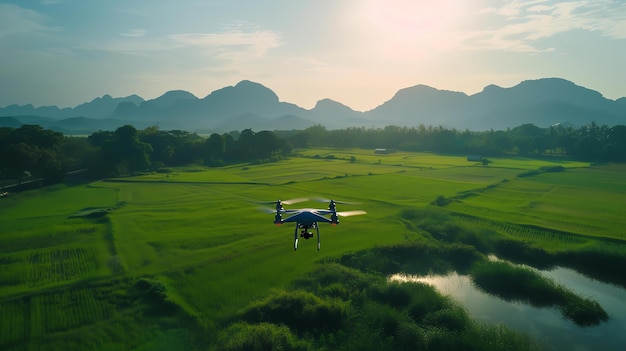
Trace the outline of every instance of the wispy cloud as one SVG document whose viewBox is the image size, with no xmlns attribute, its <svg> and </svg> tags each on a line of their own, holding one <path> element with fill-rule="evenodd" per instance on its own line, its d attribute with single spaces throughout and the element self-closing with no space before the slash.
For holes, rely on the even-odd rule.
<svg viewBox="0 0 626 351">
<path fill-rule="evenodd" d="M 192 55 L 214 59 L 238 62 L 262 58 L 269 49 L 277 47 L 283 44 L 278 33 L 247 25 L 248 26 L 229 26 L 226 30 L 212 33 L 179 33 L 158 37 L 149 36 L 147 31 L 140 29 L 135 29 L 127 32 L 121 33 L 119 37 L 113 39 L 108 42 L 93 44 L 87 44 L 83 48 L 89 50 L 103 50 L 108 52 L 139 56 L 152 56 L 157 53 L 166 53 L 174 51 L 180 51 Z"/>
<path fill-rule="evenodd" d="M 499 22 L 500 25 L 464 34 L 462 36 L 465 48 L 500 50 L 522 52 L 532 52 L 551 51 L 555 49 L 540 46 L 539 41 L 559 34 L 577 30 L 582 30 L 597 33 L 608 38 L 619 40 L 626 39 L 626 3 L 621 1 L 602 0 L 586 1 L 573 1 L 563 2 L 544 0 L 517 0 L 508 2 L 500 6 L 490 6 L 479 12 L 481 16 L 491 18 L 487 23 Z"/>
<path fill-rule="evenodd" d="M 56 5 L 64 2 L 64 0 L 42 0 L 41 3 L 43 5 Z"/>
<path fill-rule="evenodd" d="M 168 39 L 180 45 L 201 50 L 204 54 L 215 55 L 220 58 L 228 60 L 238 61 L 261 58 L 269 49 L 277 47 L 283 44 L 280 37 L 279 33 L 245 25 L 232 27 L 225 31 L 217 33 L 186 33 L 169 35 Z"/>
<path fill-rule="evenodd" d="M 135 38 L 144 37 L 147 31 L 142 29 L 134 29 L 128 32 L 122 33 L 121 34 L 122 36 L 127 37 L 131 37 Z"/>
<path fill-rule="evenodd" d="M 29 33 L 44 33 L 54 29 L 44 24 L 48 19 L 47 17 L 33 10 L 25 9 L 15 5 L 9 4 L 0 4 L 0 38 L 6 37 L 14 35 L 19 35 Z"/>
</svg>

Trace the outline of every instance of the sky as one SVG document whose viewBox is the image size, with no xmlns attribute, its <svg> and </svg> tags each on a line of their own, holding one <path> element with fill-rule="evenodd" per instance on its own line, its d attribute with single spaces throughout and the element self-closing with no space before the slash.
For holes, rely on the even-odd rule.
<svg viewBox="0 0 626 351">
<path fill-rule="evenodd" d="M 471 95 L 492 84 L 507 88 L 526 80 L 553 77 L 563 78 L 600 93 L 610 99 L 626 97 L 626 0 L 553 1 L 549 0 L 238 0 L 116 0 L 98 1 L 76 0 L 0 0 L 0 107 L 16 104 L 21 105 L 72 107 L 107 94 L 117 98 L 136 94 L 147 100 L 158 97 L 171 90 L 185 90 L 201 98 L 216 90 L 248 80 L 262 84 L 275 92 L 281 100 L 309 109 L 322 99 L 329 98 L 359 111 L 371 110 L 388 100 L 400 89 L 422 84 L 443 90 L 459 91 Z"/>
</svg>

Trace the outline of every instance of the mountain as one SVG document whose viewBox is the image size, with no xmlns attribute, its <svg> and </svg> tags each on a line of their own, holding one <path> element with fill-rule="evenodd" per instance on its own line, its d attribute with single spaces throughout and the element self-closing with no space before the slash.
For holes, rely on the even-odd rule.
<svg viewBox="0 0 626 351">
<path fill-rule="evenodd" d="M 600 93 L 577 85 L 567 80 L 555 78 L 542 79 L 525 81 L 511 88 L 502 88 L 491 85 L 480 93 L 470 97 L 473 115 L 472 120 L 480 125 L 491 125 L 495 128 L 503 128 L 512 127 L 527 123 L 531 123 L 544 127 L 565 121 L 578 125 L 583 125 L 595 121 L 600 124 L 612 125 L 626 123 L 626 110 L 615 101 L 604 98 Z"/>
<path fill-rule="evenodd" d="M 138 104 L 144 101 L 141 97 L 134 95 L 122 98 L 114 98 L 107 94 L 101 97 L 96 98 L 89 102 L 81 104 L 73 108 L 65 108 L 61 109 L 56 106 L 44 106 L 35 108 L 32 104 L 22 105 L 24 106 L 12 105 L 0 109 L 0 116 L 37 116 L 58 119 L 81 116 L 87 116 L 91 118 L 109 118 L 120 103 L 127 102 L 134 104 Z"/>
<path fill-rule="evenodd" d="M 616 100 L 606 99 L 598 92 L 577 85 L 569 81 L 557 77 L 524 81 L 512 88 L 504 88 L 494 85 L 487 86 L 479 93 L 469 96 L 463 93 L 440 90 L 426 86 L 420 85 L 400 90 L 391 100 L 364 114 L 365 118 L 373 120 L 385 120 L 387 124 L 394 124 L 402 126 L 417 126 L 421 124 L 450 128 L 476 130 L 501 129 L 511 128 L 524 124 L 533 124 L 544 127 L 567 121 L 576 125 L 584 125 L 594 121 L 599 124 L 613 125 L 618 124 L 626 124 L 626 102 L 624 98 Z"/>
<path fill-rule="evenodd" d="M 364 126 L 371 125 L 373 122 L 365 118 L 363 112 L 354 111 L 349 107 L 338 102 L 328 99 L 322 99 L 317 102 L 313 109 L 307 111 L 308 119 L 332 129 L 343 128 L 347 126 Z"/>
<path fill-rule="evenodd" d="M 409 125 L 416 125 L 420 124 L 431 125 L 445 125 L 455 123 L 458 119 L 461 111 L 465 111 L 468 104 L 468 96 L 463 93 L 444 90 L 440 90 L 424 85 L 418 85 L 413 87 L 402 89 L 395 94 L 391 99 L 374 109 L 366 113 L 366 118 L 373 120 L 387 121 L 386 124 Z"/>
<path fill-rule="evenodd" d="M 165 130 L 175 129 L 219 133 L 250 128 L 254 130 L 281 130 L 302 129 L 317 124 L 333 129 L 352 127 L 382 127 L 388 125 L 415 127 L 420 125 L 473 130 L 505 129 L 527 124 L 545 127 L 565 122 L 580 126 L 593 122 L 609 125 L 626 124 L 626 97 L 615 100 L 606 99 L 598 92 L 559 78 L 545 78 L 524 81 L 510 89 L 488 84 L 481 92 L 471 95 L 419 85 L 400 89 L 392 98 L 373 109 L 365 112 L 356 111 L 345 105 L 330 99 L 319 100 L 314 108 L 308 110 L 291 103 L 281 101 L 272 90 L 258 83 L 244 80 L 235 85 L 219 89 L 202 98 L 182 90 L 169 91 L 154 99 L 146 100 L 136 95 L 118 98 L 106 95 L 75 107 L 59 109 L 55 106 L 35 107 L 31 105 L 0 107 L 0 117 L 12 117 L 12 119 L 1 119 L 0 123 L 15 125 L 15 120 L 19 123 L 39 124 L 44 127 L 70 133 L 83 134 L 98 130 L 112 130 L 124 124 L 131 124 L 141 129 L 154 124 Z"/>
<path fill-rule="evenodd" d="M 19 128 L 22 124 L 20 121 L 12 117 L 0 117 L 0 127 Z"/>
<path fill-rule="evenodd" d="M 156 108 L 169 108 L 178 104 L 183 104 L 190 100 L 199 100 L 196 96 L 186 91 L 180 90 L 172 90 L 174 91 L 169 91 L 157 98 L 143 102 L 142 104 L 149 104 Z"/>
<path fill-rule="evenodd" d="M 117 107 L 119 103 L 128 102 L 135 104 L 143 103 L 144 99 L 136 95 L 132 95 L 124 98 L 114 98 L 107 94 L 102 97 L 96 98 L 88 103 L 84 103 L 75 107 L 71 116 L 63 116 L 66 117 L 85 116 L 93 118 L 109 118 Z"/>
</svg>

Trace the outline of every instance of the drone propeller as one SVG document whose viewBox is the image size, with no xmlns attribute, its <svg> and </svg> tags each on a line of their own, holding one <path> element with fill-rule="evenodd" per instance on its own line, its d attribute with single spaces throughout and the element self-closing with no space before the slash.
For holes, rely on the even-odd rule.
<svg viewBox="0 0 626 351">
<path fill-rule="evenodd" d="M 307 198 L 294 198 L 296 199 L 284 200 L 277 200 L 280 201 L 284 204 L 289 205 L 301 202 L 304 202 L 310 200 Z"/>
<path fill-rule="evenodd" d="M 258 202 L 256 203 L 263 204 L 277 204 L 279 203 L 289 205 L 301 202 L 307 201 L 310 199 L 306 198 L 293 198 L 295 199 L 282 200 L 270 201 L 266 201 Z"/>
<path fill-rule="evenodd" d="M 276 209 L 274 208 L 264 207 L 263 206 L 256 208 L 260 211 L 270 214 L 274 214 L 276 213 Z M 286 214 L 298 212 L 300 210 L 290 209 L 283 209 L 278 212 L 280 213 L 286 213 Z"/>
<path fill-rule="evenodd" d="M 330 202 L 334 202 L 336 204 L 342 204 L 353 205 L 357 205 L 361 203 L 357 202 L 353 202 L 339 201 L 331 199 L 317 198 L 315 198 L 315 201 L 322 202 L 326 202 L 326 203 Z"/>
<path fill-rule="evenodd" d="M 345 211 L 337 212 L 337 215 L 345 217 L 353 216 L 358 215 L 363 215 L 367 213 L 366 211 L 360 210 L 353 210 L 351 211 Z"/>
<path fill-rule="evenodd" d="M 276 210 L 272 208 L 266 207 L 258 207 L 257 209 L 265 213 L 270 214 L 276 213 Z"/>
</svg>

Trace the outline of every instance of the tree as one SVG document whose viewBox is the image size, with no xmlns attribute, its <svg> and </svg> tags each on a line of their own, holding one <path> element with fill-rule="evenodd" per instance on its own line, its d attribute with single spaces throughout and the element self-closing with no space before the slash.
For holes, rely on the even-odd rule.
<svg viewBox="0 0 626 351">
<path fill-rule="evenodd" d="M 140 141 L 138 135 L 136 128 L 131 125 L 126 125 L 118 128 L 114 133 L 116 149 L 119 154 L 118 158 L 121 162 L 121 166 L 122 166 L 132 173 L 141 170 L 147 169 L 150 165 L 150 155 L 153 150 L 151 145 Z"/>
<path fill-rule="evenodd" d="M 252 141 L 253 152 L 251 154 L 253 158 L 262 160 L 284 155 L 290 151 L 290 148 L 285 140 L 278 138 L 272 131 L 262 131 L 255 134 Z"/>
<path fill-rule="evenodd" d="M 246 129 L 241 131 L 239 137 L 234 144 L 232 149 L 231 155 L 235 160 L 239 160 L 241 161 L 245 160 L 254 159 L 254 156 L 252 156 L 254 153 L 254 138 L 255 132 L 250 129 Z"/>
<path fill-rule="evenodd" d="M 98 166 L 99 170 L 102 174 L 117 175 L 134 172 L 147 169 L 150 165 L 150 155 L 153 150 L 151 145 L 140 141 L 137 130 L 132 125 L 126 125 L 118 128 L 108 139 L 103 141 L 98 138 L 98 142 L 102 142 L 101 149 L 101 161 Z"/>
<path fill-rule="evenodd" d="M 206 153 L 205 162 L 208 165 L 219 164 L 223 161 L 226 149 L 226 142 L 223 136 L 216 133 L 212 133 L 210 137 L 205 140 L 205 155 Z"/>
<path fill-rule="evenodd" d="M 626 161 L 626 126 L 622 125 L 611 127 L 608 133 L 606 147 L 605 149 L 607 158 L 613 161 L 619 161 L 621 162 Z"/>
<path fill-rule="evenodd" d="M 174 136 L 167 132 L 160 131 L 157 126 L 151 126 L 140 132 L 139 135 L 140 140 L 151 145 L 153 149 L 151 156 L 151 163 L 156 164 L 158 167 L 171 164 L 175 153 L 175 143 Z"/>
<path fill-rule="evenodd" d="M 44 181 L 50 183 L 55 182 L 61 179 L 63 175 L 64 166 L 63 157 L 59 150 L 59 145 L 63 138 L 62 134 L 51 130 L 47 130 L 37 125 L 23 125 L 18 129 L 6 128 L 0 129 L 0 164 L 2 165 L 4 177 L 11 177 L 17 179 L 20 183 L 26 171 L 34 177 L 39 178 L 44 178 Z"/>
<path fill-rule="evenodd" d="M 59 147 L 59 151 L 63 158 L 65 166 L 64 167 L 69 171 L 89 168 L 91 161 L 98 156 L 97 155 L 99 148 L 94 147 L 91 143 L 88 138 L 82 137 L 66 136 L 60 144 Z"/>
</svg>

